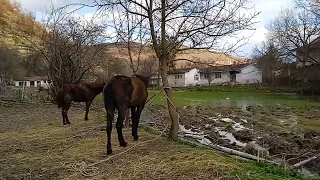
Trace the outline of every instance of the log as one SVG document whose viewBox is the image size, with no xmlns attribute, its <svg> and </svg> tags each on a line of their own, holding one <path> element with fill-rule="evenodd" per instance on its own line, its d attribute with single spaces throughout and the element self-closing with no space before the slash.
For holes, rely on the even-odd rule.
<svg viewBox="0 0 320 180">
<path fill-rule="evenodd" d="M 313 156 L 307 159 L 297 163 L 291 166 L 294 168 L 298 168 L 311 161 L 318 158 L 319 155 L 320 157 L 320 154 L 316 155 L 318 156 Z"/>
<path fill-rule="evenodd" d="M 234 155 L 248 159 L 259 161 L 263 161 L 269 163 L 278 165 L 282 165 L 281 164 L 273 161 L 262 158 L 260 158 L 256 156 L 246 153 L 242 152 L 229 148 L 224 147 L 219 145 L 202 145 L 200 146 L 206 147 L 210 147 L 216 150 L 226 153 Z M 195 142 L 182 138 L 178 138 L 182 141 L 189 143 L 194 144 L 199 146 L 199 143 L 195 143 Z"/>
<path fill-rule="evenodd" d="M 186 139 L 182 137 L 179 137 L 179 140 L 186 143 L 191 144 L 202 147 L 209 147 L 214 149 L 220 153 L 225 153 L 233 155 L 244 158 L 251 160 L 262 161 L 272 164 L 279 165 L 281 165 L 282 164 L 274 161 L 273 161 L 262 158 L 246 153 L 229 148 L 223 147 L 224 146 L 214 145 L 204 145 L 197 142 Z M 149 126 L 148 127 L 156 131 L 160 131 L 159 130 Z"/>
</svg>

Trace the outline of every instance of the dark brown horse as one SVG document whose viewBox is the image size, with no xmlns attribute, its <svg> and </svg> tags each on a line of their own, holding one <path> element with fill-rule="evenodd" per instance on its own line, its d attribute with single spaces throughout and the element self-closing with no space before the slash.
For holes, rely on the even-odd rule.
<svg viewBox="0 0 320 180">
<path fill-rule="evenodd" d="M 86 105 L 85 120 L 88 120 L 88 112 L 92 102 L 96 96 L 102 92 L 104 85 L 105 87 L 105 82 L 103 81 L 101 82 L 85 83 L 73 84 L 69 84 L 65 85 L 59 90 L 57 94 L 57 98 L 58 108 L 62 107 L 62 111 L 63 125 L 70 124 L 70 122 L 67 114 L 70 107 L 71 102 L 86 102 Z"/>
<path fill-rule="evenodd" d="M 116 127 L 118 135 L 118 140 L 121 146 L 126 147 L 127 143 L 124 139 L 122 132 L 123 122 L 127 114 L 128 107 L 131 109 L 132 123 L 132 135 L 134 140 L 138 140 L 138 135 L 137 130 L 141 113 L 145 105 L 148 95 L 147 87 L 148 85 L 148 77 L 144 77 L 139 75 L 135 75 L 130 77 L 119 75 L 118 76 L 114 76 L 104 88 L 103 93 L 104 98 L 105 108 L 107 112 L 107 130 L 106 128 L 107 136 L 107 154 L 112 154 L 111 142 L 112 122 L 113 122 L 115 109 L 119 110 L 118 111 L 118 118 L 116 123 Z"/>
</svg>

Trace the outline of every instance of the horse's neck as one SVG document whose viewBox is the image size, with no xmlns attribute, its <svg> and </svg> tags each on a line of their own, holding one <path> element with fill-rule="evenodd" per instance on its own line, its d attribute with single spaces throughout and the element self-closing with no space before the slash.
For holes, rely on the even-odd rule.
<svg viewBox="0 0 320 180">
<path fill-rule="evenodd" d="M 103 88 L 102 84 L 101 86 L 97 86 L 93 85 L 95 86 L 90 86 L 91 91 L 94 92 L 95 95 L 97 95 L 101 93 L 103 89 Z"/>
</svg>

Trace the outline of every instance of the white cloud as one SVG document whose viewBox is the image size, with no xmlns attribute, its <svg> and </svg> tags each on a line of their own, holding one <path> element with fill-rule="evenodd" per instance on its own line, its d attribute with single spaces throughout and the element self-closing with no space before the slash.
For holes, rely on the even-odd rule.
<svg viewBox="0 0 320 180">
<path fill-rule="evenodd" d="M 239 52 L 239 54 L 245 56 L 249 57 L 251 53 L 252 47 L 260 43 L 265 40 L 265 35 L 267 31 L 266 27 L 271 20 L 283 9 L 288 7 L 292 7 L 292 0 L 267 0 L 269 1 L 263 0 L 249 0 L 249 5 L 255 6 L 255 11 L 261 11 L 261 13 L 255 20 L 260 22 L 255 25 L 256 30 L 252 36 L 253 31 L 244 31 L 238 34 L 239 37 L 245 36 L 246 37 L 252 35 L 247 45 L 242 46 L 239 50 L 244 52 Z M 56 7 L 64 6 L 64 5 L 77 2 L 88 3 L 91 1 L 89 0 L 30 0 L 10 0 L 12 1 L 16 1 L 20 3 L 23 9 L 33 12 L 36 14 L 38 21 L 41 17 L 41 13 L 44 13 L 46 8 L 48 9 L 52 4 Z M 74 16 L 82 17 L 87 20 L 91 20 L 94 13 L 94 9 L 87 9 L 82 12 L 77 12 Z M 93 19 L 94 23 L 99 23 L 103 22 L 102 18 L 98 16 Z M 112 19 L 112 17 L 104 17 L 104 21 L 106 20 L 108 21 Z M 112 33 L 111 30 L 108 30 L 108 33 Z"/>
<path fill-rule="evenodd" d="M 46 9 L 44 8 L 50 8 L 53 4 L 55 7 L 59 7 L 64 6 L 68 4 L 75 3 L 86 3 L 91 2 L 88 0 L 11 0 L 9 1 L 16 2 L 20 3 L 23 9 L 31 11 L 42 11 Z"/>
<path fill-rule="evenodd" d="M 263 0 L 252 0 L 249 5 L 254 5 L 256 11 L 261 12 L 257 17 L 255 20 L 259 22 L 255 25 L 256 30 L 249 40 L 248 44 L 244 45 L 243 47 L 239 48 L 239 54 L 243 56 L 250 57 L 253 47 L 259 44 L 266 39 L 266 35 L 268 31 L 266 28 L 270 21 L 276 17 L 282 9 L 292 7 L 293 5 L 291 0 L 267 0 L 269 1 Z M 241 33 L 240 32 L 240 36 L 247 36 L 253 33 L 251 32 L 253 31 L 246 31 Z"/>
</svg>

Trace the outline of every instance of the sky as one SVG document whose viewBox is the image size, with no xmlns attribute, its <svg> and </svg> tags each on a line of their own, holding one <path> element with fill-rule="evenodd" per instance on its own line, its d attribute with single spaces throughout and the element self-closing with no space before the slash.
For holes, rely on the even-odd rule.
<svg viewBox="0 0 320 180">
<path fill-rule="evenodd" d="M 255 6 L 255 11 L 261 11 L 260 15 L 254 20 L 258 22 L 255 26 L 256 30 L 248 32 L 243 32 L 239 33 L 239 36 L 243 36 L 247 37 L 251 36 L 247 44 L 239 48 L 237 52 L 237 55 L 250 58 L 252 50 L 255 46 L 259 44 L 265 40 L 265 35 L 267 32 L 266 28 L 269 22 L 274 18 L 275 18 L 280 11 L 285 8 L 292 7 L 292 0 L 248 0 L 250 6 Z M 55 7 L 63 6 L 70 3 L 81 2 L 87 2 L 90 0 L 29 0 L 10 0 L 15 1 L 20 3 L 23 10 L 32 11 L 35 15 L 37 20 L 41 19 L 46 9 L 50 8 L 52 3 Z M 88 8 L 84 8 L 78 13 L 84 17 L 92 15 L 94 10 Z"/>
</svg>

